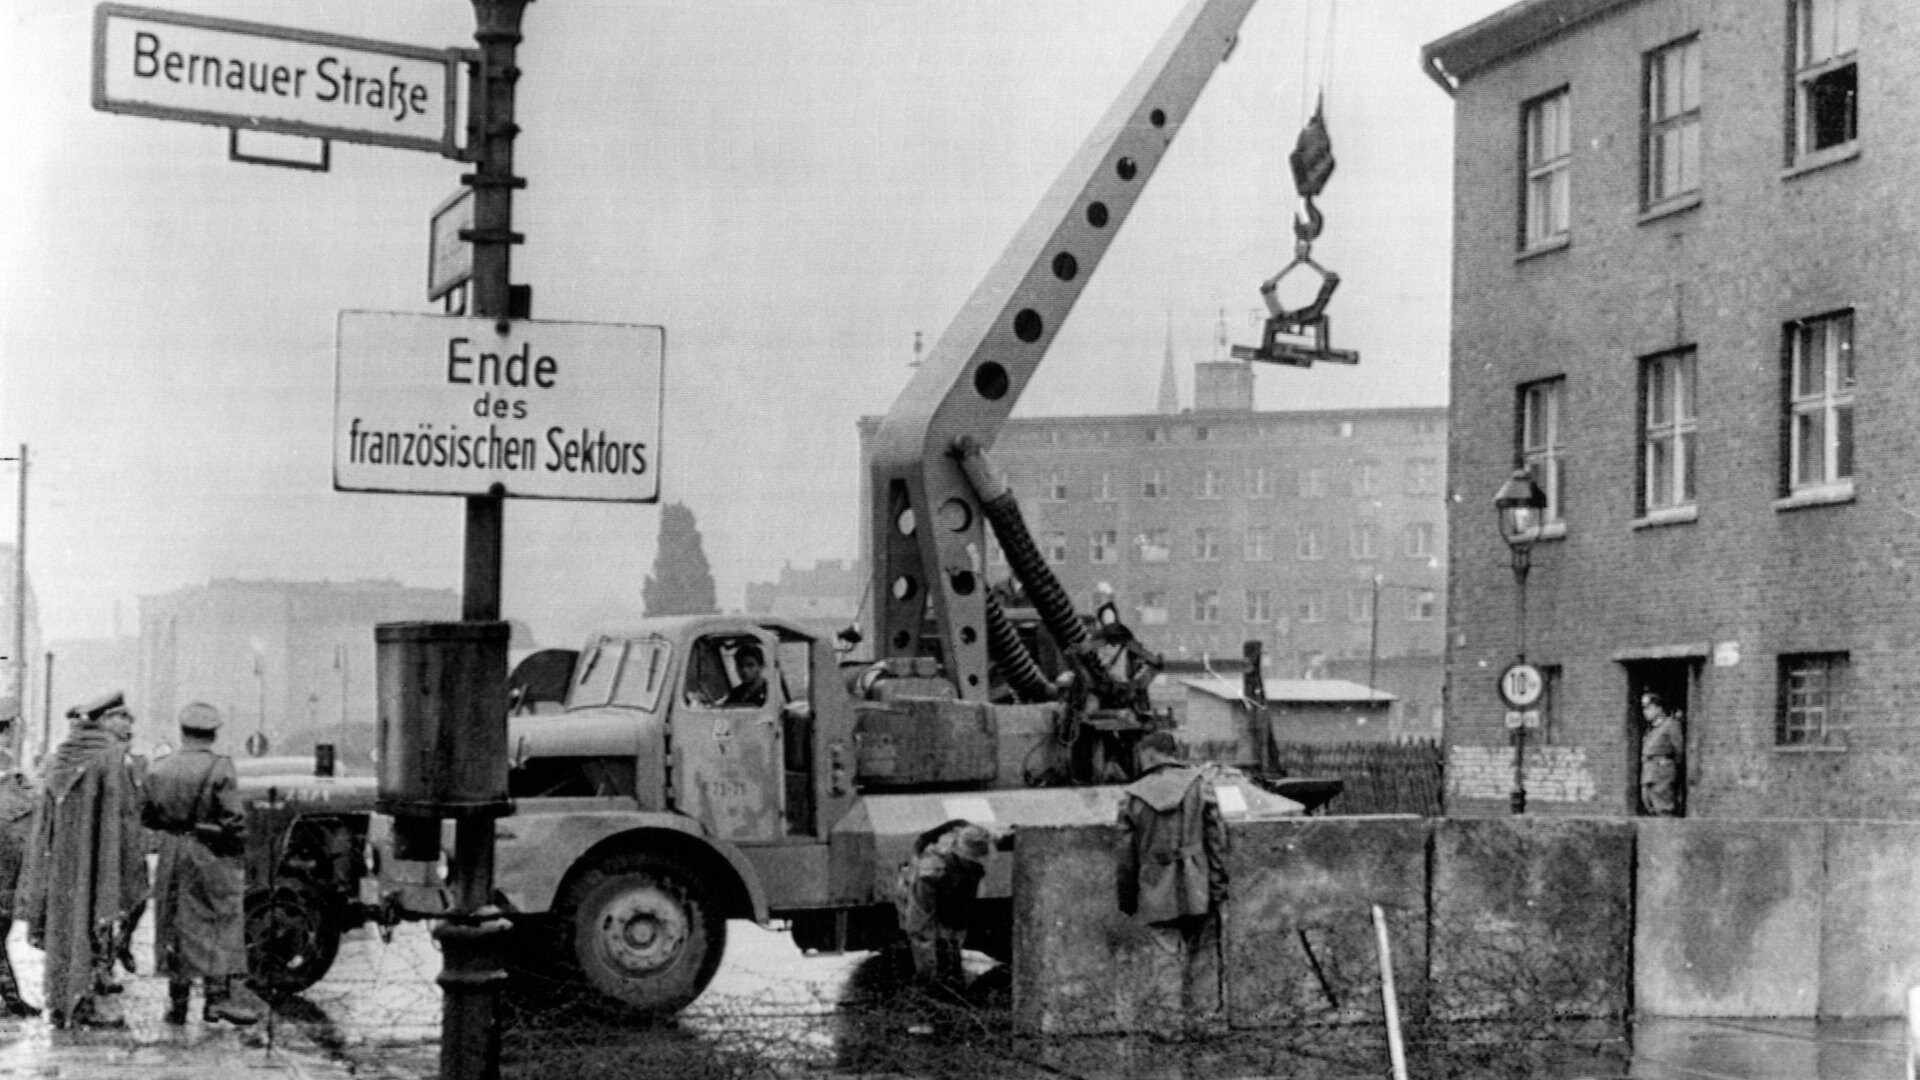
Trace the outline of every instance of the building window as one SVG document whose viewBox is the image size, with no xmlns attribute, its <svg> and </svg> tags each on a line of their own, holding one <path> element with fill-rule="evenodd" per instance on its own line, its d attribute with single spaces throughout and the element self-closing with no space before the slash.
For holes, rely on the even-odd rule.
<svg viewBox="0 0 1920 1080">
<path fill-rule="evenodd" d="M 1350 590 L 1348 594 L 1348 606 L 1349 620 L 1356 623 L 1366 624 L 1372 622 L 1374 589 L 1370 588 Z"/>
<path fill-rule="evenodd" d="M 1058 472 L 1050 473 L 1046 489 L 1048 501 L 1068 501 L 1068 486 L 1065 476 Z"/>
<path fill-rule="evenodd" d="M 1167 529 L 1154 529 L 1141 534 L 1136 540 L 1139 549 L 1140 561 L 1150 563 L 1162 563 L 1170 561 L 1170 544 Z"/>
<path fill-rule="evenodd" d="M 1531 249 L 1566 237 L 1569 231 L 1570 207 L 1570 92 L 1564 88 L 1525 104 L 1524 109 L 1525 163 L 1522 249 Z"/>
<path fill-rule="evenodd" d="M 1337 437 L 1342 438 L 1352 438 L 1354 434 L 1354 423 L 1349 420 L 1342 420 L 1334 423 L 1334 432 Z"/>
<path fill-rule="evenodd" d="M 1043 547 L 1048 561 L 1055 564 L 1061 564 L 1067 561 L 1068 553 L 1068 542 L 1066 532 L 1051 532 L 1046 534 Z"/>
<path fill-rule="evenodd" d="M 1689 38 L 1652 52 L 1647 58 L 1645 90 L 1645 204 L 1651 206 L 1698 190 L 1700 183 L 1700 101 L 1701 53 L 1698 38 Z"/>
<path fill-rule="evenodd" d="M 1373 524 L 1363 522 L 1350 525 L 1349 532 L 1349 553 L 1351 558 L 1364 560 L 1375 558 L 1375 532 Z"/>
<path fill-rule="evenodd" d="M 1379 486 L 1378 479 L 1379 469 L 1377 464 L 1372 462 L 1364 462 L 1358 468 L 1355 479 L 1355 494 L 1362 497 L 1373 497 L 1379 493 Z"/>
<path fill-rule="evenodd" d="M 1247 493 L 1249 497 L 1256 497 L 1265 498 L 1274 496 L 1274 484 L 1272 471 L 1264 467 L 1256 467 L 1248 470 L 1247 485 Z"/>
<path fill-rule="evenodd" d="M 1407 525 L 1405 535 L 1405 554 L 1410 557 L 1431 557 L 1434 553 L 1434 543 L 1435 529 L 1432 523 L 1418 522 Z"/>
<path fill-rule="evenodd" d="M 1168 621 L 1168 611 L 1166 607 L 1164 594 L 1156 589 L 1142 592 L 1138 614 L 1141 625 L 1156 626 L 1166 625 Z"/>
<path fill-rule="evenodd" d="M 1198 494 L 1201 499 L 1218 499 L 1223 495 L 1226 485 L 1224 477 L 1224 470 L 1210 465 L 1202 469 L 1201 480 Z"/>
<path fill-rule="evenodd" d="M 1199 562 L 1218 561 L 1221 556 L 1218 530 L 1211 528 L 1197 528 L 1195 532 L 1195 557 Z"/>
<path fill-rule="evenodd" d="M 1438 617 L 1439 609 L 1438 592 L 1433 590 L 1420 590 L 1413 593 L 1409 599 L 1408 616 L 1409 621 L 1430 621 Z"/>
<path fill-rule="evenodd" d="M 1272 541 L 1272 530 L 1270 526 L 1249 526 L 1246 533 L 1246 543 L 1245 558 L 1249 561 L 1270 561 L 1274 556 Z"/>
<path fill-rule="evenodd" d="M 1790 489 L 1795 491 L 1840 483 L 1851 479 L 1853 468 L 1853 415 L 1855 383 L 1852 312 L 1843 312 L 1795 323 L 1788 327 L 1789 349 L 1788 460 L 1790 464 Z"/>
<path fill-rule="evenodd" d="M 1090 537 L 1090 562 L 1097 564 L 1109 564 L 1118 562 L 1118 533 L 1114 530 L 1094 531 Z"/>
<path fill-rule="evenodd" d="M 1310 526 L 1302 526 L 1297 528 L 1296 551 L 1297 558 L 1304 560 L 1317 560 L 1322 558 L 1322 551 L 1320 535 L 1317 528 Z"/>
<path fill-rule="evenodd" d="M 1194 429 L 1194 441 L 1199 442 L 1205 442 L 1210 441 L 1211 437 L 1210 428 L 1205 425 L 1197 425 Z"/>
<path fill-rule="evenodd" d="M 1273 590 L 1269 588 L 1248 589 L 1245 595 L 1245 621 L 1251 623 L 1269 623 L 1274 619 Z"/>
<path fill-rule="evenodd" d="M 1694 447 L 1697 425 L 1695 400 L 1697 367 L 1695 353 L 1689 349 L 1650 358 L 1643 362 L 1642 508 L 1645 513 L 1690 506 L 1694 503 Z"/>
<path fill-rule="evenodd" d="M 1311 591 L 1300 594 L 1297 604 L 1297 616 L 1300 621 L 1306 623 L 1319 623 L 1324 621 L 1325 617 L 1324 599 L 1317 593 Z"/>
<path fill-rule="evenodd" d="M 1154 469 L 1144 472 L 1142 480 L 1142 498 L 1152 499 L 1165 498 L 1167 494 L 1167 484 L 1164 470 L 1158 469 Z"/>
<path fill-rule="evenodd" d="M 1405 493 L 1414 495 L 1437 494 L 1440 490 L 1440 472 L 1438 460 L 1429 458 L 1416 458 L 1407 460 Z"/>
<path fill-rule="evenodd" d="M 1193 606 L 1193 621 L 1198 624 L 1218 623 L 1220 619 L 1220 595 L 1217 589 L 1204 589 L 1195 591 Z"/>
<path fill-rule="evenodd" d="M 1779 663 L 1780 689 L 1776 741 L 1779 746 L 1806 746 L 1839 745 L 1844 743 L 1847 675 L 1850 657 L 1844 653 L 1781 656 Z"/>
<path fill-rule="evenodd" d="M 1520 389 L 1520 446 L 1522 463 L 1546 497 L 1547 503 L 1541 519 L 1543 527 L 1561 521 L 1564 453 L 1561 430 L 1565 385 L 1564 377 L 1525 385 Z"/>
<path fill-rule="evenodd" d="M 1298 494 L 1303 497 L 1319 497 L 1324 495 L 1326 490 L 1326 477 L 1325 470 L 1320 468 L 1306 468 L 1300 470 L 1298 476 Z"/>
<path fill-rule="evenodd" d="M 1163 429 L 1156 427 L 1148 427 L 1146 430 L 1146 441 L 1151 444 L 1156 443 L 1164 443 L 1169 441 L 1167 434 Z"/>
<path fill-rule="evenodd" d="M 1858 38 L 1858 0 L 1794 0 L 1795 87 L 1794 150 L 1796 158 L 1846 146 L 1857 138 L 1858 102 L 1857 54 Z"/>
</svg>

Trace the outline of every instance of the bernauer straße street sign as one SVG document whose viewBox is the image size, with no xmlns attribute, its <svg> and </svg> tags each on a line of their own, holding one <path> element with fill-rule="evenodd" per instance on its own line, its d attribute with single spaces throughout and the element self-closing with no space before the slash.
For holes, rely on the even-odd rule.
<svg viewBox="0 0 1920 1080">
<path fill-rule="evenodd" d="M 422 150 L 455 156 L 459 53 L 117 4 L 100 4 L 95 13 L 93 104 L 99 110 L 223 126 Z"/>
</svg>

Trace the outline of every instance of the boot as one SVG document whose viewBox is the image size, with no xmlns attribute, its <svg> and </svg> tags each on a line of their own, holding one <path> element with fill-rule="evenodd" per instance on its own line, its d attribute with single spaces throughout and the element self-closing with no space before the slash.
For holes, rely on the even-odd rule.
<svg viewBox="0 0 1920 1080">
<path fill-rule="evenodd" d="M 240 1026 L 248 1026 L 261 1020 L 261 1011 L 246 998 L 252 995 L 235 996 L 230 977 L 208 978 L 206 982 L 206 1000 L 203 1011 L 203 1020 L 210 1022 L 224 1021 Z"/>
<path fill-rule="evenodd" d="M 103 998 L 84 998 L 75 1006 L 71 1018 L 72 1026 L 100 1030 L 121 1030 L 128 1026 L 118 1007 Z"/>
<path fill-rule="evenodd" d="M 115 945 L 115 958 L 128 974 L 137 974 L 138 970 L 132 947 L 135 930 L 145 911 L 146 901 L 139 901 L 131 907 L 120 928 Z"/>
<path fill-rule="evenodd" d="M 18 1018 L 31 1018 L 41 1015 L 41 1010 L 29 1004 L 21 997 L 16 977 L 9 959 L 4 952 L 4 945 L 0 943 L 0 1007 L 4 1008 L 5 1015 Z"/>
<path fill-rule="evenodd" d="M 169 998 L 169 1005 L 164 1017 L 165 1022 L 171 1025 L 182 1026 L 187 1023 L 191 988 L 191 983 L 183 981 L 170 981 L 168 986 Z"/>
</svg>

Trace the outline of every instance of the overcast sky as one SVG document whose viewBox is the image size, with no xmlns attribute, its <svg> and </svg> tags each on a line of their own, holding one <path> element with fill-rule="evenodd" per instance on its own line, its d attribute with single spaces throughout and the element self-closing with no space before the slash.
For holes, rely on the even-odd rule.
<svg viewBox="0 0 1920 1080">
<path fill-rule="evenodd" d="M 857 417 L 883 413 L 906 381 L 916 330 L 932 344 L 1180 7 L 1183 0 L 541 0 L 528 9 L 519 98 L 516 282 L 534 286 L 536 318 L 666 326 L 663 498 L 693 507 L 727 607 L 785 563 L 857 557 Z M 222 129 L 94 111 L 90 106 L 92 5 L 78 0 L 9 0 L 0 16 L 0 75 L 9 144 L 0 161 L 0 454 L 30 443 L 29 565 L 50 639 L 135 630 L 138 598 L 217 578 L 390 579 L 457 588 L 463 518 L 458 498 L 335 493 L 331 488 L 335 321 L 341 309 L 424 312 L 428 214 L 457 188 L 461 165 L 429 153 L 336 143 L 327 174 L 228 163 Z M 1336 345 L 1362 351 L 1360 368 L 1261 369 L 1258 394 L 1264 408 L 1436 404 L 1446 400 L 1451 103 L 1418 67 L 1419 46 L 1507 6 L 1500 0 L 1262 0 L 1042 366 L 1018 411 L 1029 416 L 1150 410 L 1169 333 L 1187 403 L 1192 363 L 1220 356 L 1219 323 L 1237 343 L 1256 340 L 1257 284 L 1289 260 L 1294 196 L 1284 160 L 1314 95 L 1323 90 L 1339 166 L 1322 201 L 1329 222 L 1315 257 L 1344 276 L 1333 310 Z M 594 610 L 638 601 L 658 530 L 656 506 L 512 502 L 507 506 L 504 615 L 527 620 L 548 645 L 571 641 Z M 460 0 L 184 0 L 150 6 L 436 48 L 471 46 L 472 9 Z M 0 464 L 0 489 L 10 512 L 15 473 Z"/>
</svg>

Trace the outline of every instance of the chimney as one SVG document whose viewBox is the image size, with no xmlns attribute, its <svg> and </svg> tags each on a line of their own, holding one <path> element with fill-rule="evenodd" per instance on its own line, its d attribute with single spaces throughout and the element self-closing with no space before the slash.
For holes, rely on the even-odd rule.
<svg viewBox="0 0 1920 1080">
<path fill-rule="evenodd" d="M 1195 365 L 1195 412 L 1215 411 L 1250 412 L 1254 409 L 1253 393 L 1254 373 L 1250 363 L 1238 361 L 1209 361 Z"/>
</svg>

